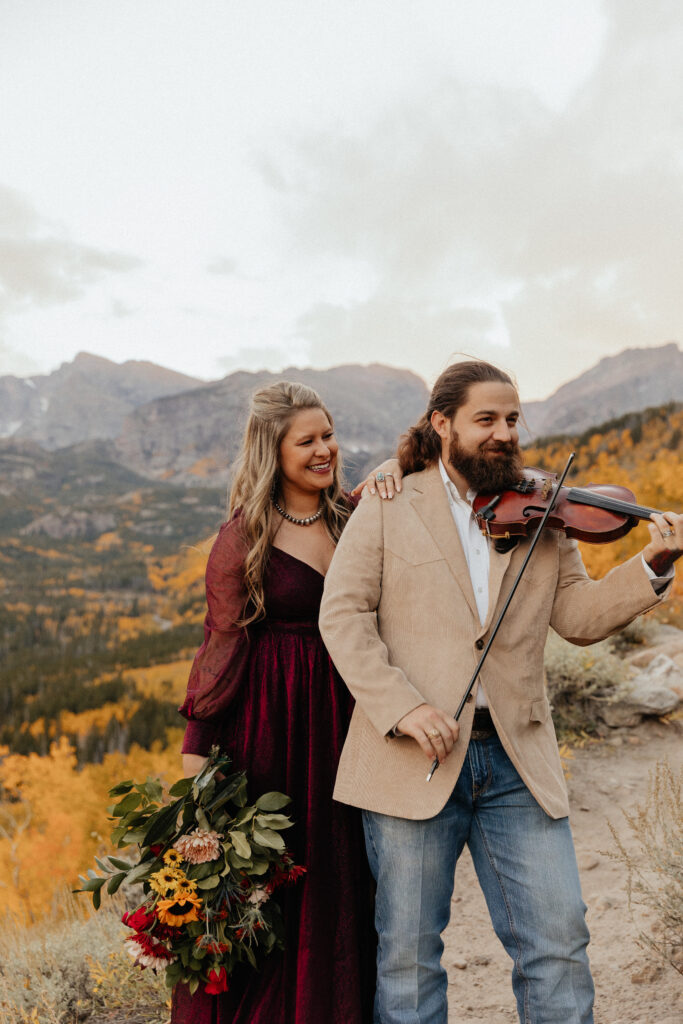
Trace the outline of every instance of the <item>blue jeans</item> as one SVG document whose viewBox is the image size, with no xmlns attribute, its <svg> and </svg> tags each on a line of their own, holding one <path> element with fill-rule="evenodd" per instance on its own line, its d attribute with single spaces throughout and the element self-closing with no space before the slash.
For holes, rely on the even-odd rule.
<svg viewBox="0 0 683 1024">
<path fill-rule="evenodd" d="M 592 1024 L 594 990 L 586 950 L 589 939 L 572 838 L 567 818 L 553 820 L 538 805 L 507 756 L 496 736 L 471 743 L 456 786 L 445 808 L 434 818 L 415 821 L 364 811 L 365 838 L 371 869 L 377 882 L 376 925 L 378 933 L 378 984 L 375 1005 L 375 1024 L 448 1024 L 447 975 L 440 962 L 443 950 L 441 934 L 448 924 L 456 861 L 467 842 L 496 933 L 513 961 L 512 980 L 521 1024 Z"/>
</svg>

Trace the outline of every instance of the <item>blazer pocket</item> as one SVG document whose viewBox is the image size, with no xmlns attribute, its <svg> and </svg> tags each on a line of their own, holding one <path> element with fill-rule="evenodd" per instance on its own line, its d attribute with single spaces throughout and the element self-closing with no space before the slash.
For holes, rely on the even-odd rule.
<svg viewBox="0 0 683 1024">
<path fill-rule="evenodd" d="M 407 565 L 417 566 L 444 560 L 443 556 L 436 545 L 422 542 L 401 551 L 396 551 L 387 546 L 384 551 L 392 556 L 399 563 L 403 563 Z"/>
<path fill-rule="evenodd" d="M 530 707 L 530 721 L 533 722 L 543 723 L 547 721 L 550 713 L 549 703 L 547 697 L 543 697 L 542 699 L 532 701 Z"/>
</svg>

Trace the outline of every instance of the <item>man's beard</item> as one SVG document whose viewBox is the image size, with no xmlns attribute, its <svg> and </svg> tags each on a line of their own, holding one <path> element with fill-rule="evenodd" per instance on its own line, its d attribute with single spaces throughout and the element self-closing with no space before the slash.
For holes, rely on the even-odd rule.
<svg viewBox="0 0 683 1024">
<path fill-rule="evenodd" d="M 523 459 L 518 445 L 512 442 L 488 442 L 475 453 L 468 452 L 460 446 L 458 435 L 454 431 L 449 450 L 449 462 L 467 481 L 470 488 L 478 493 L 488 493 L 497 492 L 510 488 L 519 482 L 522 477 Z"/>
</svg>

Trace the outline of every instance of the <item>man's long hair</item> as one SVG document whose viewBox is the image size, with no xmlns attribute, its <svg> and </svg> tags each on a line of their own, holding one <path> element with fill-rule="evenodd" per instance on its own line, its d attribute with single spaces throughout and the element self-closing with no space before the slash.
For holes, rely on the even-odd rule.
<svg viewBox="0 0 683 1024">
<path fill-rule="evenodd" d="M 232 518 L 238 511 L 247 550 L 244 572 L 245 581 L 252 611 L 240 624 L 245 625 L 264 616 L 263 579 L 269 555 L 275 522 L 272 498 L 278 487 L 280 445 L 296 414 L 304 409 L 320 409 L 327 417 L 333 429 L 333 418 L 315 390 L 301 383 L 280 382 L 255 391 L 252 397 L 250 412 L 244 434 L 241 452 L 237 460 L 229 500 L 228 517 Z M 336 544 L 352 509 L 342 490 L 342 459 L 339 451 L 333 473 L 333 483 L 321 492 L 322 521 L 329 535 Z"/>
<path fill-rule="evenodd" d="M 496 382 L 509 384 L 516 389 L 515 383 L 506 372 L 485 361 L 467 360 L 450 365 L 439 377 L 432 390 L 428 407 L 424 415 L 400 438 L 397 455 L 404 475 L 422 470 L 435 463 L 441 455 L 441 440 L 431 423 L 431 417 L 434 411 L 438 411 L 451 420 L 459 408 L 467 402 L 471 386 L 478 383 Z"/>
</svg>

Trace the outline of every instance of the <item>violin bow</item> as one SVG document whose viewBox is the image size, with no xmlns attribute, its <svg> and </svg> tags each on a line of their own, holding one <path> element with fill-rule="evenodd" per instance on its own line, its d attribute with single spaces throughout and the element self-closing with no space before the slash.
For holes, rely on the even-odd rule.
<svg viewBox="0 0 683 1024">
<path fill-rule="evenodd" d="M 513 583 L 503 606 L 480 657 L 477 665 L 454 715 L 455 721 L 459 720 L 468 698 L 476 682 L 480 672 L 522 577 L 548 518 L 554 507 L 562 486 L 576 454 L 572 452 L 569 457 L 559 480 L 555 487 L 553 496 L 546 509 L 537 529 L 534 534 L 523 562 Z M 433 762 L 425 781 L 430 782 L 439 766 L 439 761 L 437 757 Z"/>
</svg>

